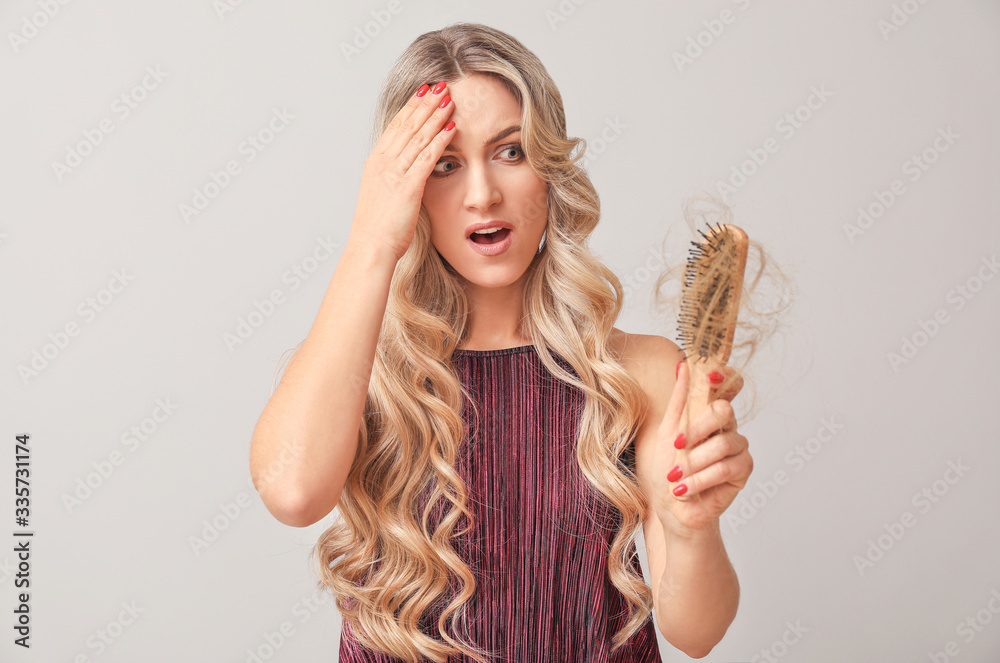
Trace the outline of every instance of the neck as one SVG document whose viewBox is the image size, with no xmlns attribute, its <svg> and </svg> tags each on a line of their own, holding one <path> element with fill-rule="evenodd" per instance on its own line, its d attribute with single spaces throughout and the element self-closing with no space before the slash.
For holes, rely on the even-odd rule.
<svg viewBox="0 0 1000 663">
<path fill-rule="evenodd" d="M 464 340 L 460 344 L 460 349 L 496 349 L 521 346 L 531 344 L 531 340 L 524 337 L 521 331 L 521 322 L 523 318 L 523 290 L 525 278 L 523 277 L 509 286 L 495 287 L 485 287 L 470 283 L 466 283 L 465 290 L 469 306 L 469 313 Z"/>
</svg>

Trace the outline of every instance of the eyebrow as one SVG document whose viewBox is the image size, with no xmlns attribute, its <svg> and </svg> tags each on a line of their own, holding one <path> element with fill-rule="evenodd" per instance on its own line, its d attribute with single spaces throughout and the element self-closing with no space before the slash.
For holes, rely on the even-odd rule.
<svg viewBox="0 0 1000 663">
<path fill-rule="evenodd" d="M 521 126 L 517 125 L 508 127 L 500 131 L 496 134 L 483 142 L 482 146 L 486 147 L 499 141 L 511 134 L 521 130 Z M 459 151 L 449 143 L 449 144 L 444 147 L 443 152 Z"/>
</svg>

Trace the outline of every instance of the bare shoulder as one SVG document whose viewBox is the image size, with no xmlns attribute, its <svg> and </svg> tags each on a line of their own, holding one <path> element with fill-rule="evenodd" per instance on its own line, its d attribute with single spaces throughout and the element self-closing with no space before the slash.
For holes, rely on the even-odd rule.
<svg viewBox="0 0 1000 663">
<path fill-rule="evenodd" d="M 675 380 L 675 370 L 677 363 L 684 357 L 683 352 L 677 344 L 664 336 L 652 334 L 632 334 L 613 328 L 611 340 L 614 354 L 634 379 L 636 379 L 648 394 L 655 394 L 661 397 L 665 393 L 669 394 Z"/>
</svg>

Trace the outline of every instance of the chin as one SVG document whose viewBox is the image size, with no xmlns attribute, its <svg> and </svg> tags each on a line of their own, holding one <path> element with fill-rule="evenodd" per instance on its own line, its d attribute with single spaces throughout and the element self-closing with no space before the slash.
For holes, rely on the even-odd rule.
<svg viewBox="0 0 1000 663">
<path fill-rule="evenodd" d="M 483 288 L 498 288 L 507 287 L 516 283 L 525 276 L 529 264 L 525 264 L 523 268 L 519 269 L 513 265 L 509 265 L 489 267 L 471 267 L 465 266 L 461 269 L 453 269 L 465 285 L 473 285 Z"/>
<path fill-rule="evenodd" d="M 442 252 L 438 247 L 434 247 L 437 254 L 450 273 L 455 274 L 464 283 L 486 288 L 506 287 L 515 283 L 524 276 L 532 264 L 537 254 L 537 249 L 526 255 L 516 255 L 506 252 L 504 260 L 488 259 L 484 260 L 467 246 L 463 245 L 445 247 L 447 252 Z"/>
</svg>

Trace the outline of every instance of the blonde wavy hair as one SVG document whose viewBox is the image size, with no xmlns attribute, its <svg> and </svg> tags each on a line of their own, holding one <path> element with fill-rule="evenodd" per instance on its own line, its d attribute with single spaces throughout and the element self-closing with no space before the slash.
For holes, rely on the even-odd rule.
<svg viewBox="0 0 1000 663">
<path fill-rule="evenodd" d="M 474 575 L 449 542 L 474 526 L 455 532 L 463 513 L 474 525 L 474 516 L 467 507 L 467 488 L 454 466 L 467 431 L 460 411 L 466 392 L 450 359 L 466 333 L 468 303 L 458 276 L 433 248 L 426 209 L 421 209 L 412 244 L 396 265 L 370 376 L 356 456 L 338 506 L 341 515 L 321 536 L 313 550 L 321 588 L 334 591 L 337 605 L 361 644 L 406 661 L 443 660 L 460 651 L 480 662 L 492 655 L 459 636 L 467 605 L 477 586 Z M 389 73 L 377 105 L 372 142 L 382 135 L 391 119 L 422 83 L 451 82 L 476 74 L 492 76 L 504 83 L 521 105 L 522 146 L 529 166 L 548 184 L 547 219 L 546 236 L 528 268 L 519 333 L 530 340 L 547 370 L 585 393 L 576 454 L 583 474 L 605 503 L 617 510 L 619 527 L 608 550 L 608 577 L 629 604 L 629 619 L 613 637 L 612 650 L 618 649 L 645 623 L 652 609 L 652 592 L 641 576 L 632 572 L 630 548 L 648 505 L 624 456 L 647 413 L 644 392 L 608 348 L 612 330 L 623 306 L 624 292 L 619 279 L 586 246 L 600 218 L 600 201 L 591 180 L 577 163 L 586 150 L 583 138 L 568 138 L 561 96 L 540 60 L 515 38 L 482 24 L 459 23 L 418 36 L 399 58 Z M 444 607 L 437 625 L 442 641 L 423 634 L 420 620 L 434 607 Z M 433 532 L 428 529 L 428 518 L 440 498 L 453 505 Z M 550 353 L 550 349 L 565 359 L 577 375 L 563 369 Z M 418 497 L 430 491 L 427 507 L 418 514 Z"/>
</svg>

